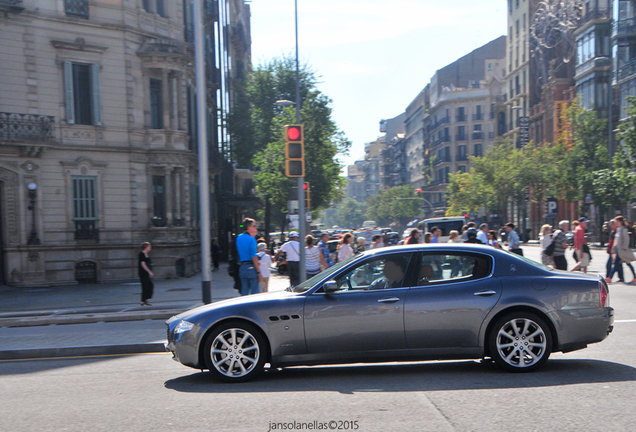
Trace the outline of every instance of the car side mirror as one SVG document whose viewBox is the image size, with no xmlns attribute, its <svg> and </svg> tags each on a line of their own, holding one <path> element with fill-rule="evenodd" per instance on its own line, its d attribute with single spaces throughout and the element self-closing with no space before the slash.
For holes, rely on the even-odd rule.
<svg viewBox="0 0 636 432">
<path fill-rule="evenodd" d="M 339 290 L 337 283 L 335 280 L 328 280 L 330 281 L 326 281 L 323 285 L 323 290 L 325 294 L 329 294 L 335 292 Z"/>
</svg>

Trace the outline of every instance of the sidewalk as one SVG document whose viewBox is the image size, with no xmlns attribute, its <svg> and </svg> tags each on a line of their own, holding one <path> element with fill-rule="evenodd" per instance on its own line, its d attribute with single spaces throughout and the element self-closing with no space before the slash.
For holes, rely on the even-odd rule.
<svg viewBox="0 0 636 432">
<path fill-rule="evenodd" d="M 189 309 L 202 305 L 201 275 L 188 278 L 156 281 L 151 306 L 140 306 L 141 285 L 135 283 L 79 285 L 22 289 L 0 285 L 0 296 L 2 306 L 0 316 L 0 360 L 77 356 L 106 355 L 165 351 L 166 329 L 164 321 L 168 318 Z M 212 273 L 211 294 L 212 302 L 235 297 L 240 294 L 233 287 L 233 281 L 227 273 L 227 265 L 223 265 L 218 271 Z M 284 278 L 278 277 L 278 285 L 284 284 Z"/>
</svg>

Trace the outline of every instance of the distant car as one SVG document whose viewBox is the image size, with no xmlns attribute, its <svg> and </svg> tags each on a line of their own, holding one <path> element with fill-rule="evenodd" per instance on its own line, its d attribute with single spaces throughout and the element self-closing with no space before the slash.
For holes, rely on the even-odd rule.
<svg viewBox="0 0 636 432">
<path fill-rule="evenodd" d="M 601 276 L 559 271 L 519 256 L 482 245 L 452 244 L 436 244 L 373 249 L 335 265 L 291 289 L 247 296 L 221 301 L 184 312 L 167 320 L 167 347 L 176 361 L 196 369 L 208 369 L 214 377 L 227 382 L 240 382 L 255 378 L 269 362 L 273 368 L 297 365 L 439 359 L 476 359 L 488 357 L 505 370 L 516 372 L 532 371 L 542 366 L 553 352 L 578 350 L 605 339 L 613 329 L 614 311 L 609 305 L 609 289 Z"/>
<path fill-rule="evenodd" d="M 395 232 L 387 232 L 386 235 L 387 245 L 385 246 L 392 246 L 397 245 L 400 240 L 400 236 L 399 233 Z"/>
</svg>

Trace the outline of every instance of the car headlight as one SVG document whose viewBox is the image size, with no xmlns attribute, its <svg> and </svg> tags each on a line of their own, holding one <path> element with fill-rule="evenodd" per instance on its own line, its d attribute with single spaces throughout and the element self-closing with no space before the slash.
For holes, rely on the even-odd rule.
<svg viewBox="0 0 636 432">
<path fill-rule="evenodd" d="M 191 330 L 194 326 L 194 324 L 184 320 L 183 320 L 174 328 L 174 333 L 177 334 L 183 333 Z"/>
</svg>

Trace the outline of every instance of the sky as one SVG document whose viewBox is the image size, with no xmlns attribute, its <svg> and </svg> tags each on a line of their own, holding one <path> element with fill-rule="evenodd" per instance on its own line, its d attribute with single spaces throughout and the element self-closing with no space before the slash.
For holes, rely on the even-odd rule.
<svg viewBox="0 0 636 432">
<path fill-rule="evenodd" d="M 352 143 L 350 155 L 339 159 L 346 165 L 364 157 L 364 144 L 373 141 L 383 134 L 379 132 L 379 121 L 399 116 L 430 81 L 436 71 L 507 32 L 506 0 L 298 0 L 299 53 L 300 63 L 309 65 L 319 79 L 318 89 L 332 100 L 332 118 Z M 295 56 L 294 0 L 251 0 L 252 63 L 254 67 L 277 57 Z"/>
</svg>

